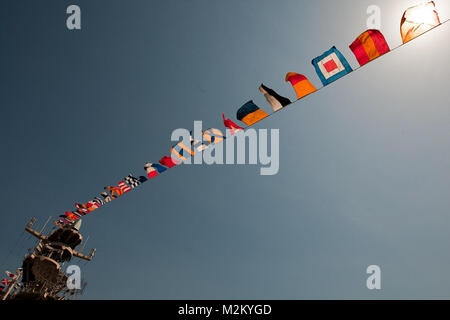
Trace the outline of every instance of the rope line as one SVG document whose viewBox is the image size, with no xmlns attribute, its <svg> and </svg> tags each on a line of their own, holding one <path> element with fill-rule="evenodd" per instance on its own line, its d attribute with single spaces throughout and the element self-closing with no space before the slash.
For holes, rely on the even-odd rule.
<svg viewBox="0 0 450 320">
<path fill-rule="evenodd" d="M 319 88 L 315 91 L 308 94 L 301 98 L 294 101 L 282 108 L 269 114 L 268 116 L 253 124 L 245 127 L 244 130 L 249 128 L 262 121 L 270 117 L 288 107 L 318 92 L 332 84 L 345 77 L 359 70 L 374 61 L 393 52 L 402 47 L 408 45 L 408 44 L 416 39 L 421 37 L 435 29 L 436 29 L 450 21 L 450 19 L 446 20 L 440 24 L 428 30 L 411 40 L 405 43 L 403 43 L 395 47 L 388 52 L 376 58 L 365 64 L 354 69 L 350 72 L 341 77 L 332 83 L 328 84 L 330 85 L 323 86 Z"/>
</svg>

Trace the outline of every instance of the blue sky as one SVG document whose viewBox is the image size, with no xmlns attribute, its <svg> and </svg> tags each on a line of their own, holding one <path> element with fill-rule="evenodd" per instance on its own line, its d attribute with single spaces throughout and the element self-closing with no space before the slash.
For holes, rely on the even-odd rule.
<svg viewBox="0 0 450 320">
<path fill-rule="evenodd" d="M 88 284 L 83 299 L 346 299 L 449 298 L 449 257 L 450 127 L 449 94 L 447 88 L 450 26 L 446 24 L 255 126 L 259 128 L 280 129 L 280 172 L 274 176 L 259 176 L 259 166 L 180 166 L 83 219 L 82 233 L 90 238 L 86 249 L 97 248 L 97 255 L 91 263 L 78 262 Z M 35 241 L 19 234 L 33 215 L 41 227 L 49 216 L 56 216 L 72 208 L 74 202 L 87 201 L 131 172 L 137 175 L 144 174 L 143 165 L 169 153 L 172 129 L 193 127 L 193 120 L 202 120 L 205 126 L 222 128 L 221 112 L 234 119 L 237 108 L 250 99 L 267 111 L 271 110 L 256 88 L 262 82 L 292 100 L 296 96 L 283 77 L 292 70 L 306 75 L 317 87 L 321 86 L 310 61 L 335 44 L 354 68 L 358 65 L 348 46 L 366 27 L 366 8 L 374 3 L 381 7 L 381 29 L 392 49 L 401 43 L 399 25 L 403 10 L 421 1 L 256 1 L 47 1 L 45 6 L 34 1 L 17 1 L 0 3 L 2 51 L 1 66 L 1 129 L 2 203 L 0 245 L 1 268 L 13 270 Z M 82 31 L 70 31 L 65 28 L 66 6 L 76 2 L 82 9 Z M 374 263 L 382 269 L 382 291 L 367 291 L 365 269 Z M 449 4 L 445 1 L 435 1 L 443 21 L 449 17 Z"/>
</svg>

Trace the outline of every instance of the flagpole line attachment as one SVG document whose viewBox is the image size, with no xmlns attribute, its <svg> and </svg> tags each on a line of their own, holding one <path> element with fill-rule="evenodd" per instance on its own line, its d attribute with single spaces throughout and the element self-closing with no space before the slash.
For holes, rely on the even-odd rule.
<svg viewBox="0 0 450 320">
<path fill-rule="evenodd" d="M 81 252 L 83 252 L 89 239 L 89 237 L 88 235 L 85 241 L 84 240 L 83 246 L 81 250 Z"/>
<path fill-rule="evenodd" d="M 9 251 L 7 256 L 5 260 L 3 260 L 7 263 L 12 254 L 17 250 L 20 246 L 25 237 L 24 238 L 25 232 L 25 230 L 23 230 L 21 234 L 20 234 L 18 238 L 15 242 L 15 244 L 13 248 Z"/>
<path fill-rule="evenodd" d="M 53 216 L 49 216 L 49 217 L 44 225 L 41 230 L 40 233 L 44 233 L 43 232 L 46 226 L 52 217 Z"/>
</svg>

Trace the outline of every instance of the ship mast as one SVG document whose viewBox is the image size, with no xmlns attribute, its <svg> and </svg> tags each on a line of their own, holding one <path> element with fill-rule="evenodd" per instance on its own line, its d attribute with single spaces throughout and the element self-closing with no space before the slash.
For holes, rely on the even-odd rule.
<svg viewBox="0 0 450 320">
<path fill-rule="evenodd" d="M 31 253 L 26 256 L 23 261 L 22 268 L 17 269 L 16 274 L 2 296 L 2 300 L 63 300 L 68 295 L 74 294 L 74 290 L 67 287 L 68 276 L 61 269 L 61 263 L 67 262 L 76 257 L 90 262 L 94 256 L 96 250 L 92 249 L 88 256 L 74 249 L 81 244 L 83 237 L 79 231 L 81 226 L 81 219 L 70 225 L 64 226 L 53 231 L 46 235 L 32 228 L 36 220 L 33 217 L 26 226 L 25 230 L 40 241 L 34 248 Z"/>
</svg>

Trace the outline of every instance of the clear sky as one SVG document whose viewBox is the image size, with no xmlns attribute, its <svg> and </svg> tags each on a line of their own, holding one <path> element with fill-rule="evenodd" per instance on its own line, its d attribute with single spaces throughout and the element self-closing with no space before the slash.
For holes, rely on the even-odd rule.
<svg viewBox="0 0 450 320">
<path fill-rule="evenodd" d="M 86 249 L 97 248 L 95 260 L 86 264 L 77 260 L 88 283 L 83 299 L 330 299 L 450 298 L 450 256 L 448 248 L 450 241 L 450 116 L 448 84 L 450 27 L 448 23 L 255 126 L 280 129 L 280 172 L 274 176 L 259 176 L 259 166 L 180 166 L 84 218 L 81 232 L 89 238 Z M 283 78 L 288 71 L 305 74 L 317 87 L 321 86 L 310 61 L 335 44 L 355 69 L 358 65 L 348 46 L 366 27 L 366 8 L 373 3 L 381 7 L 381 30 L 392 48 L 401 43 L 399 25 L 403 10 L 422 1 L 405 0 L 277 1 L 273 0 L 107 1 L 37 1 L 9 0 L 0 2 L 1 63 L 0 68 L 1 158 L 0 268 L 10 270 L 19 266 L 27 248 L 35 246 L 35 241 L 21 234 L 29 219 L 36 216 L 38 228 L 48 219 L 73 208 L 73 202 L 86 202 L 128 174 L 143 175 L 145 162 L 155 162 L 169 153 L 171 132 L 177 128 L 192 128 L 194 120 L 203 120 L 204 126 L 222 128 L 221 112 L 234 119 L 236 110 L 251 98 L 267 112 L 270 108 L 256 88 L 262 82 L 293 100 L 296 94 Z M 68 31 L 65 25 L 67 7 L 72 3 L 82 7 L 82 31 Z M 366 267 L 375 263 L 382 269 L 382 291 L 369 291 L 366 287 Z M 449 2 L 435 1 L 443 21 L 449 17 Z"/>
</svg>

